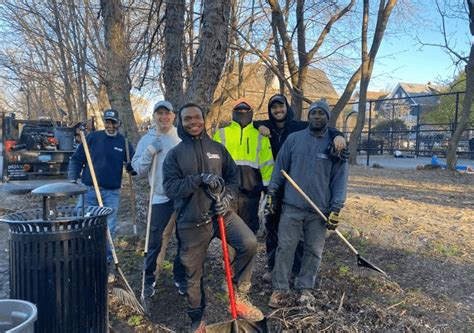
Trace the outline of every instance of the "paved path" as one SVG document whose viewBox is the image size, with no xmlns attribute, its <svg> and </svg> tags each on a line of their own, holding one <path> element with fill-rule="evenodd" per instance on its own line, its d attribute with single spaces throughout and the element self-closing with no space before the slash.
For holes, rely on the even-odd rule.
<svg viewBox="0 0 474 333">
<path fill-rule="evenodd" d="M 425 165 L 431 163 L 431 157 L 405 158 L 395 158 L 391 156 L 385 155 L 370 155 L 369 163 L 371 166 L 375 163 L 377 163 L 385 168 L 402 169 L 415 169 L 417 165 Z M 474 167 L 474 160 L 464 159 L 459 159 L 457 165 L 460 166 L 470 166 Z M 366 165 L 367 155 L 358 155 L 357 160 L 358 164 L 362 165 Z M 446 159 L 442 158 L 438 158 L 438 162 L 441 164 L 446 164 Z"/>
</svg>

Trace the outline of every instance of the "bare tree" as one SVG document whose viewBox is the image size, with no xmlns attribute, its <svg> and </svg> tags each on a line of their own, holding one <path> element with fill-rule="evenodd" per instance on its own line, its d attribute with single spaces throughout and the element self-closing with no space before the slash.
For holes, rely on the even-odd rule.
<svg viewBox="0 0 474 333">
<path fill-rule="evenodd" d="M 183 65 L 182 61 L 183 57 L 184 29 L 185 0 L 167 0 L 165 13 L 166 21 L 164 32 L 165 40 L 165 52 L 163 74 L 164 87 L 166 87 L 165 94 L 165 98 L 170 101 L 175 107 L 179 107 L 182 103 L 183 93 Z M 192 26 L 191 24 L 190 30 L 192 30 Z"/>
<path fill-rule="evenodd" d="M 130 53 L 129 46 L 125 30 L 124 17 L 121 0 L 101 0 L 101 11 L 104 22 L 104 34 L 106 58 L 106 66 L 105 83 L 111 107 L 119 111 L 122 119 L 125 132 L 128 134 L 132 141 L 138 141 L 138 130 L 134 116 L 130 99 L 131 82 L 130 75 Z"/>
<path fill-rule="evenodd" d="M 334 24 L 350 11 L 355 4 L 355 0 L 351 0 L 347 5 L 339 9 L 337 5 L 332 5 L 335 9 L 333 14 L 330 16 L 316 41 L 311 47 L 309 51 L 306 50 L 306 29 L 307 23 L 304 16 L 305 12 L 305 0 L 296 0 L 296 21 L 297 49 L 293 50 L 292 39 L 287 29 L 287 22 L 285 22 L 283 13 L 277 0 L 267 0 L 272 10 L 272 21 L 276 26 L 282 43 L 282 47 L 286 58 L 286 65 L 289 71 L 291 84 L 293 88 L 292 95 L 292 105 L 299 119 L 301 116 L 303 99 L 304 93 L 303 88 L 307 77 L 309 66 L 311 62 L 320 49 Z M 296 53 L 298 60 L 294 57 Z"/>
<path fill-rule="evenodd" d="M 359 98 L 357 119 L 357 123 L 350 136 L 349 149 L 350 154 L 349 163 L 352 164 L 356 164 L 357 150 L 358 142 L 364 126 L 366 118 L 365 113 L 366 109 L 367 93 L 368 86 L 370 81 L 377 53 L 383 38 L 384 33 L 390 16 L 393 9 L 397 2 L 397 0 L 380 0 L 375 31 L 370 50 L 370 53 L 368 50 L 368 36 L 367 32 L 369 23 L 369 11 L 370 5 L 369 0 L 364 0 L 363 5 L 363 11 L 362 34 L 361 42 L 362 46 L 362 54 L 361 77 Z M 367 147 L 371 147 L 369 143 Z"/>
<path fill-rule="evenodd" d="M 447 51 L 451 56 L 454 62 L 457 66 L 464 65 L 466 81 L 466 89 L 462 105 L 462 109 L 461 116 L 453 133 L 449 141 L 447 151 L 447 168 L 451 170 L 456 170 L 457 158 L 457 149 L 462 135 L 468 125 L 471 113 L 471 107 L 473 102 L 474 92 L 474 43 L 471 41 L 469 55 L 465 55 L 457 51 L 449 38 L 447 28 L 447 20 L 454 17 L 459 18 L 459 13 L 463 13 L 461 18 L 468 18 L 470 33 L 474 39 L 474 0 L 467 0 L 464 7 L 461 3 L 455 5 L 445 0 L 445 5 L 449 8 L 450 14 L 442 8 L 439 1 L 435 1 L 438 12 L 441 17 L 441 32 L 444 40 L 441 44 L 434 44 L 419 42 L 423 45 L 440 47 Z M 456 6 L 451 8 L 450 6 Z"/>
<path fill-rule="evenodd" d="M 186 102 L 193 102 L 202 106 L 208 111 L 213 101 L 213 96 L 221 76 L 227 53 L 229 29 L 230 0 L 218 1 L 206 0 L 201 3 L 202 8 L 198 39 L 200 43 L 195 54 L 179 54 L 179 51 L 195 52 L 192 48 L 183 49 L 184 37 L 185 4 L 184 0 L 170 1 L 167 4 L 165 23 L 165 43 L 166 51 L 163 56 L 165 65 L 163 72 L 166 95 L 176 106 Z M 193 60 L 192 66 L 183 66 L 183 59 Z M 188 76 L 185 84 L 181 83 L 186 71 Z M 193 10 L 194 2 L 192 2 L 189 10 Z M 188 33 L 191 39 L 195 33 Z"/>
</svg>

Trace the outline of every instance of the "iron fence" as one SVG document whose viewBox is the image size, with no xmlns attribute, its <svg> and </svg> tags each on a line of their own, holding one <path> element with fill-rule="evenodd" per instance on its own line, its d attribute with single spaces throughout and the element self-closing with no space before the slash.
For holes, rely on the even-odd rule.
<svg viewBox="0 0 474 333">
<path fill-rule="evenodd" d="M 366 122 L 363 132 L 359 138 L 358 153 L 359 160 L 366 156 L 366 165 L 370 165 L 371 156 L 381 156 L 399 158 L 417 158 L 421 157 L 436 158 L 442 158 L 446 157 L 447 146 L 452 134 L 456 128 L 461 115 L 461 108 L 464 92 L 451 92 L 453 93 L 430 94 L 413 94 L 409 96 L 396 96 L 391 98 L 368 100 L 366 106 Z M 463 133 L 457 149 L 458 159 L 474 159 L 474 119 L 472 116 L 468 126 Z M 346 113 L 344 117 L 343 130 L 348 140 L 355 125 L 355 119 L 357 114 L 358 102 L 351 102 L 352 110 Z"/>
</svg>

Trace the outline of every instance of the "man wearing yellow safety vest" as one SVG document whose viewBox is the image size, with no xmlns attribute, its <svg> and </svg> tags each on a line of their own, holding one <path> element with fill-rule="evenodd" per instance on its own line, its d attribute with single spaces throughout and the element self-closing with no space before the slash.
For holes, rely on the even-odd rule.
<svg viewBox="0 0 474 333">
<path fill-rule="evenodd" d="M 251 104 L 244 99 L 238 99 L 234 105 L 232 115 L 232 121 L 230 125 L 219 130 L 215 134 L 213 138 L 214 140 L 223 144 L 226 148 L 239 168 L 240 174 L 240 183 L 238 197 L 234 202 L 236 203 L 236 212 L 256 235 L 259 228 L 258 210 L 261 193 L 269 183 L 273 169 L 274 162 L 269 138 L 262 135 L 259 132 L 252 124 L 253 114 L 253 110 Z"/>
</svg>

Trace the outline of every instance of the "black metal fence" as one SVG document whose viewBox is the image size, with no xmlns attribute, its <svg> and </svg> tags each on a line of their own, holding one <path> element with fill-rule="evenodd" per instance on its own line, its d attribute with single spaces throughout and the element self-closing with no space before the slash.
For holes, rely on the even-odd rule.
<svg viewBox="0 0 474 333">
<path fill-rule="evenodd" d="M 436 94 L 412 94 L 408 96 L 402 91 L 394 97 L 367 101 L 366 112 L 366 124 L 359 140 L 358 155 L 366 155 L 366 164 L 370 165 L 370 156 L 379 155 L 391 156 L 397 158 L 434 157 L 445 158 L 449 139 L 456 128 L 461 115 L 462 102 L 465 92 L 459 92 Z M 474 120 L 472 116 L 468 127 L 463 133 L 457 149 L 458 159 L 474 159 Z M 345 113 L 343 129 L 348 140 L 356 122 L 358 103 L 347 103 L 352 106 L 352 111 Z"/>
</svg>

